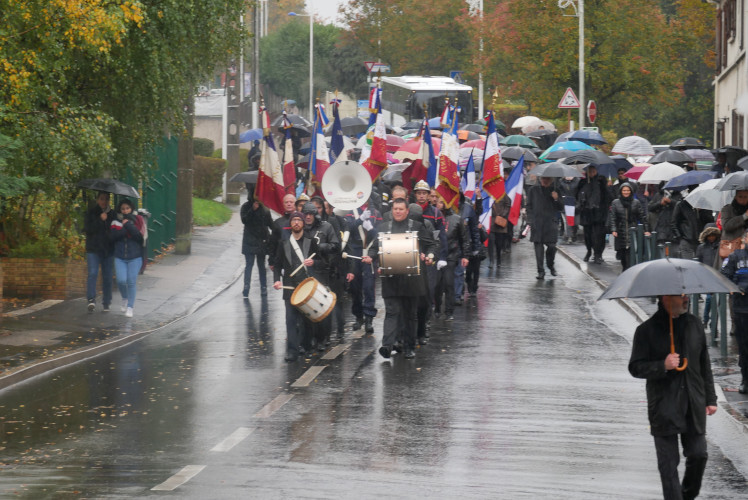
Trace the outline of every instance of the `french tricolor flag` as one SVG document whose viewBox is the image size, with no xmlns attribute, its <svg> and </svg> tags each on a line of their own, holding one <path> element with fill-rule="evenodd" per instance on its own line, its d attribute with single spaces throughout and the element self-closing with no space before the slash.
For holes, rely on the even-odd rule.
<svg viewBox="0 0 748 500">
<path fill-rule="evenodd" d="M 517 224 L 520 214 L 522 202 L 524 182 L 524 154 L 513 168 L 505 183 L 506 194 L 512 202 L 508 218 L 508 221 L 515 225 Z"/>
<path fill-rule="evenodd" d="M 564 205 L 564 209 L 566 220 L 567 226 L 575 226 L 575 198 L 571 196 L 564 196 L 563 199 Z"/>
<path fill-rule="evenodd" d="M 476 196 L 476 177 L 472 152 L 470 156 L 461 180 L 460 186 L 461 190 L 466 198 L 474 201 Z"/>
<path fill-rule="evenodd" d="M 261 143 L 260 152 L 261 153 L 257 184 L 254 193 L 255 199 L 270 209 L 282 214 L 284 212 L 282 200 L 286 193 L 282 168 L 280 162 L 269 127 L 267 128 L 263 127 L 264 131 L 264 136 Z M 260 109 L 262 125 L 269 124 L 268 113 L 266 108 L 263 105 Z"/>
</svg>

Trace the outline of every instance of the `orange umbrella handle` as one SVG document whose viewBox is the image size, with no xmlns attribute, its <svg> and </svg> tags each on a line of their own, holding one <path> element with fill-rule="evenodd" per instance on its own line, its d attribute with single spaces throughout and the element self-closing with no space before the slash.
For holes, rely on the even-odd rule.
<svg viewBox="0 0 748 500">
<path fill-rule="evenodd" d="M 668 314 L 669 318 L 670 334 L 671 349 L 671 353 L 675 353 L 674 339 L 673 328 L 673 322 L 672 315 Z M 684 371 L 688 364 L 687 358 L 684 357 L 682 366 L 676 367 L 676 371 Z"/>
<path fill-rule="evenodd" d="M 685 370 L 688 364 L 687 358 L 683 358 L 683 362 L 682 366 L 676 367 L 676 370 L 680 372 Z"/>
</svg>

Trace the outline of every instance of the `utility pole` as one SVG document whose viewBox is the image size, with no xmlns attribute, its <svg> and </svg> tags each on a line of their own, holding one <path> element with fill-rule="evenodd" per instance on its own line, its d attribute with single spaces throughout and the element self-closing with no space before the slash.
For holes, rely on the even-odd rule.
<svg viewBox="0 0 748 500">
<path fill-rule="evenodd" d="M 192 207 L 194 157 L 193 150 L 194 108 L 194 98 L 191 92 L 187 92 L 188 98 L 185 102 L 184 111 L 184 124 L 181 136 L 178 141 L 177 164 L 177 187 L 175 237 L 175 253 L 179 255 L 187 255 L 191 253 L 192 220 L 193 216 Z"/>
</svg>

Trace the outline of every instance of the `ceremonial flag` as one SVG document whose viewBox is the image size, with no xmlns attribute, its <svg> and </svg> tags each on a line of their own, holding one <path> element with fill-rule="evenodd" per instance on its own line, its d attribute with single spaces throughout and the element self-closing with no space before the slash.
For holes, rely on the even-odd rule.
<svg viewBox="0 0 748 500">
<path fill-rule="evenodd" d="M 475 201 L 476 193 L 476 178 L 472 151 L 468 161 L 460 185 L 461 190 L 466 198 Z"/>
<path fill-rule="evenodd" d="M 452 123 L 452 116 L 454 109 L 450 104 L 448 97 L 445 101 L 445 107 L 440 118 L 440 124 L 442 128 L 448 128 Z"/>
<path fill-rule="evenodd" d="M 506 181 L 506 194 L 510 199 L 512 201 L 508 219 L 513 225 L 516 225 L 520 215 L 523 194 L 524 178 L 524 154 L 519 160 L 512 170 Z"/>
<path fill-rule="evenodd" d="M 283 111 L 283 124 L 285 135 L 285 139 L 283 159 L 283 179 L 286 194 L 294 194 L 295 190 L 296 174 L 296 170 L 294 162 L 294 157 L 292 139 L 291 135 L 292 125 L 290 121 L 288 120 L 286 111 Z"/>
<path fill-rule="evenodd" d="M 489 194 L 482 190 L 482 212 L 479 218 L 479 222 L 483 227 L 486 231 L 486 232 L 490 234 L 491 225 L 492 219 L 492 208 L 494 201 Z"/>
<path fill-rule="evenodd" d="M 344 148 L 343 134 L 341 124 L 338 107 L 341 100 L 335 99 L 330 103 L 332 107 L 334 123 L 333 124 L 331 136 L 330 159 L 331 164 L 337 160 Z"/>
<path fill-rule="evenodd" d="M 457 136 L 458 124 L 457 109 L 454 108 L 452 114 L 452 123 L 451 128 L 442 135 L 441 146 L 438 165 L 438 172 L 436 192 L 444 202 L 446 208 L 451 208 L 459 200 L 460 184 L 460 177 L 458 172 L 459 154 L 459 145 Z"/>
<path fill-rule="evenodd" d="M 499 200 L 505 195 L 505 184 L 502 169 L 501 150 L 500 152 L 498 134 L 496 129 L 494 116 L 492 110 L 488 116 L 486 144 L 484 150 L 482 173 L 482 189 L 489 193 L 494 199 Z"/>
<path fill-rule="evenodd" d="M 383 170 L 387 167 L 386 134 L 384 119 L 381 106 L 381 89 L 372 89 L 378 91 L 373 95 L 376 95 L 376 108 L 372 108 L 373 110 L 370 116 L 370 126 L 373 120 L 374 126 L 369 128 L 367 132 L 367 143 L 370 137 L 371 147 L 362 149 L 361 162 L 369 173 L 373 182 L 377 179 Z"/>
<path fill-rule="evenodd" d="M 564 196 L 563 198 L 566 221 L 567 226 L 571 227 L 575 225 L 575 198 L 572 196 Z"/>
<path fill-rule="evenodd" d="M 415 184 L 421 180 L 425 180 L 430 186 L 434 186 L 437 173 L 437 164 L 433 149 L 427 117 L 424 117 L 423 122 L 418 134 L 417 139 L 421 140 L 418 157 L 412 161 L 410 166 L 405 169 L 402 173 L 403 186 L 410 192 Z M 432 174 L 432 182 L 429 182 L 429 174 Z"/>
<path fill-rule="evenodd" d="M 260 149 L 260 163 L 257 184 L 254 195 L 257 200 L 268 208 L 281 214 L 284 213 L 282 198 L 286 193 L 284 184 L 284 180 L 280 162 L 275 147 L 274 142 L 270 133 L 268 112 L 263 105 L 260 110 L 264 134 Z M 268 127 L 264 127 L 267 123 Z"/>
<path fill-rule="evenodd" d="M 369 122 L 369 127 L 375 125 L 377 115 L 381 112 L 381 88 L 375 87 L 371 89 L 369 100 L 369 109 L 370 113 Z"/>
<path fill-rule="evenodd" d="M 311 176 L 308 188 L 312 188 L 313 183 L 319 184 L 330 165 L 330 159 L 328 149 L 325 141 L 323 129 L 323 111 L 321 105 L 317 105 L 317 116 L 314 125 L 312 137 L 309 167 Z"/>
</svg>

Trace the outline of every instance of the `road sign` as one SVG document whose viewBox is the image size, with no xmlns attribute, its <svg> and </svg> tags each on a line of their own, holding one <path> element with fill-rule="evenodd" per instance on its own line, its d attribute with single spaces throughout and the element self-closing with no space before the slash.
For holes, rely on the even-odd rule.
<svg viewBox="0 0 748 500">
<path fill-rule="evenodd" d="M 565 93 L 558 105 L 558 108 L 565 109 L 573 109 L 580 108 L 580 104 L 579 101 L 571 88 L 567 88 Z"/>
<path fill-rule="evenodd" d="M 368 72 L 371 72 L 374 65 L 378 63 L 375 61 L 365 61 L 364 63 L 366 68 Z"/>
<path fill-rule="evenodd" d="M 597 109 L 596 104 L 594 100 L 589 100 L 587 106 L 587 116 L 590 122 L 593 123 L 595 122 L 597 115 Z"/>
<path fill-rule="evenodd" d="M 464 84 L 465 82 L 463 77 L 464 71 L 450 71 L 450 78 L 452 78 L 456 83 L 460 84 Z"/>
<path fill-rule="evenodd" d="M 390 66 L 386 64 L 382 63 L 374 63 L 373 67 L 372 65 L 371 73 L 379 73 L 377 72 L 385 73 L 389 73 L 391 70 Z"/>
</svg>

